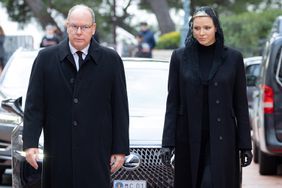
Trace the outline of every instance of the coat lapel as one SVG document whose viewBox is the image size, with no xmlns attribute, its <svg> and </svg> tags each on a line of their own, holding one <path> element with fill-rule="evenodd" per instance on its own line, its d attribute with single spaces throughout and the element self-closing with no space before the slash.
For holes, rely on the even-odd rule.
<svg viewBox="0 0 282 188">
<path fill-rule="evenodd" d="M 63 68 L 63 64 L 61 63 L 70 63 L 76 70 L 76 67 L 73 56 L 71 53 L 69 45 L 69 41 L 70 40 L 66 39 L 58 45 L 59 58 L 59 62 L 58 67 L 60 74 L 63 79 L 66 86 L 68 90 L 71 95 L 73 94 L 73 89 L 69 82 L 69 80 L 67 76 L 65 75 L 67 74 Z M 98 63 L 102 61 L 99 59 L 103 58 L 101 56 L 102 53 L 100 53 L 101 49 L 101 47 L 95 40 L 91 40 L 90 46 L 88 51 L 88 55 L 86 57 L 85 62 L 89 61 L 92 63 L 100 64 Z"/>
<path fill-rule="evenodd" d="M 99 64 L 101 62 L 102 54 L 104 53 L 101 53 L 101 49 L 102 49 L 100 45 L 96 41 L 92 39 L 91 42 L 88 52 L 88 54 L 85 60 L 86 61 L 88 61 L 90 58 L 94 63 Z"/>
<path fill-rule="evenodd" d="M 226 48 L 223 49 L 218 51 L 220 51 L 221 52 L 215 54 L 219 54 L 215 56 L 212 67 L 209 74 L 208 80 L 212 80 L 219 69 L 219 68 L 224 62 L 226 55 Z M 217 52 L 217 49 L 216 50 Z"/>
<path fill-rule="evenodd" d="M 72 65 L 75 69 L 76 67 L 73 56 L 70 51 L 69 44 L 68 45 L 68 40 L 66 39 L 58 45 L 59 59 L 58 67 L 60 74 L 61 78 L 62 77 L 65 84 L 64 84 L 67 88 L 67 89 L 71 95 L 73 94 L 73 90 L 69 82 L 69 81 L 66 76 L 65 70 L 63 70 L 63 64 L 61 63 L 68 63 L 72 64 Z"/>
</svg>

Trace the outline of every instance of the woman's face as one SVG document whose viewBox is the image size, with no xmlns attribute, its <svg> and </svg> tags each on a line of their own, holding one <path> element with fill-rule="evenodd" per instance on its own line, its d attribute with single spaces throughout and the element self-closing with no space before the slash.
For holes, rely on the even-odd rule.
<svg viewBox="0 0 282 188">
<path fill-rule="evenodd" d="M 214 43 L 216 39 L 215 38 L 216 29 L 214 24 L 212 18 L 208 16 L 198 16 L 200 17 L 195 17 L 193 20 L 193 35 L 194 37 L 201 45 L 208 46 Z"/>
</svg>

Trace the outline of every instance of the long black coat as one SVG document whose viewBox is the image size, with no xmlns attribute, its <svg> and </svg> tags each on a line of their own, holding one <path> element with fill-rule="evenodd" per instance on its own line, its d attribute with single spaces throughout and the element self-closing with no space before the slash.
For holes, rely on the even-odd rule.
<svg viewBox="0 0 282 188">
<path fill-rule="evenodd" d="M 224 49 L 223 60 L 221 63 L 213 64 L 212 71 L 212 77 L 208 84 L 209 114 L 211 160 L 211 171 L 214 188 L 239 188 L 239 149 L 251 149 L 251 144 L 250 131 L 246 91 L 244 66 L 242 55 L 236 51 L 226 47 Z M 163 146 L 175 146 L 176 150 L 175 173 L 175 187 L 188 187 L 195 188 L 197 179 L 200 149 L 201 143 L 201 132 L 203 88 L 200 82 L 195 79 L 193 72 L 199 72 L 198 68 L 193 64 L 188 64 L 185 62 L 184 47 L 174 51 L 171 58 L 169 77 L 167 105 L 164 130 L 163 135 Z"/>
<path fill-rule="evenodd" d="M 38 140 L 42 127 L 44 134 L 44 152 L 45 156 L 43 166 L 43 187 L 46 188 L 91 188 L 95 187 L 104 188 L 110 187 L 110 158 L 111 154 L 128 154 L 129 150 L 128 123 L 129 123 L 127 95 L 123 63 L 117 53 L 110 49 L 100 46 L 96 41 L 92 40 L 89 50 L 84 63 L 79 71 L 76 70 L 73 57 L 70 51 L 67 39 L 56 46 L 46 48 L 40 51 L 34 63 L 29 84 L 26 101 L 24 119 L 23 141 L 24 141 L 23 149 L 35 147 L 38 147 Z"/>
</svg>

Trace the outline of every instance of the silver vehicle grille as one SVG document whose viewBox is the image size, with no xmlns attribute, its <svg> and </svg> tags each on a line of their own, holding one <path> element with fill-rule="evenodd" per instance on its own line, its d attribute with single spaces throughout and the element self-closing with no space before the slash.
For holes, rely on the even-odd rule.
<svg viewBox="0 0 282 188">
<path fill-rule="evenodd" d="M 127 170 L 123 168 L 116 172 L 117 173 L 112 174 L 112 182 L 115 180 L 145 180 L 147 183 L 147 188 L 168 188 L 173 187 L 173 177 L 174 172 L 172 167 L 168 167 L 162 164 L 161 159 L 160 161 L 159 154 L 160 148 L 131 148 L 130 151 L 140 156 L 142 161 L 140 166 L 137 168 L 133 170 Z"/>
</svg>

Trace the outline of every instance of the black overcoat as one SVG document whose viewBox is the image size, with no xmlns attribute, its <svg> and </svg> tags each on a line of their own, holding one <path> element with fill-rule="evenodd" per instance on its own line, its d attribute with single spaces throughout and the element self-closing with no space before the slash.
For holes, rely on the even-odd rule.
<svg viewBox="0 0 282 188">
<path fill-rule="evenodd" d="M 225 47 L 222 57 L 222 61 L 213 64 L 211 71 L 211 78 L 208 84 L 209 113 L 211 165 L 211 171 L 214 188 L 239 188 L 239 149 L 251 149 L 251 142 L 248 109 L 246 93 L 246 84 L 243 60 L 241 53 L 232 49 Z M 185 48 L 181 48 L 174 51 L 171 58 L 169 76 L 167 106 L 163 136 L 163 146 L 175 146 L 176 150 L 175 159 L 175 187 L 187 187 L 196 188 L 201 140 L 201 128 L 203 89 L 201 82 L 195 77 L 195 73 L 199 72 L 198 66 L 192 63 L 188 65 L 184 58 L 189 58 L 184 55 Z"/>
<path fill-rule="evenodd" d="M 127 95 L 123 63 L 119 55 L 114 51 L 108 48 L 100 46 L 95 40 L 91 42 L 88 53 L 80 70 L 76 70 L 73 57 L 70 51 L 68 39 L 58 45 L 46 48 L 40 51 L 34 63 L 31 74 L 26 100 L 24 119 L 23 141 L 24 141 L 23 149 L 38 147 L 38 141 L 42 127 L 43 128 L 44 138 L 44 152 L 45 156 L 43 166 L 43 188 L 91 188 L 95 187 L 104 188 L 110 187 L 110 156 L 113 154 L 129 154 L 129 149 L 128 124 L 129 124 Z"/>
</svg>

